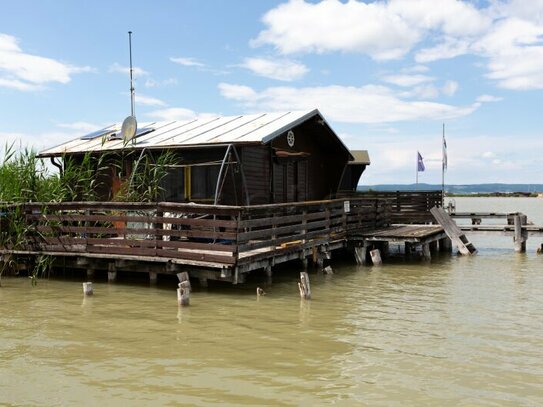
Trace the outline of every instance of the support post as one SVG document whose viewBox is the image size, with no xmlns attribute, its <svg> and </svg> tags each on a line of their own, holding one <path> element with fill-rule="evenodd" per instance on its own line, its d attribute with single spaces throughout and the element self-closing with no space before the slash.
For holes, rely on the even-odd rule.
<svg viewBox="0 0 543 407">
<path fill-rule="evenodd" d="M 523 232 L 522 224 L 523 226 L 523 221 L 526 222 L 526 217 L 517 214 L 514 218 L 514 248 L 515 252 L 520 253 L 526 251 L 526 240 L 527 236 Z"/>
<path fill-rule="evenodd" d="M 110 263 L 109 265 L 108 263 L 108 282 L 112 282 L 116 281 L 117 275 L 117 271 L 114 263 Z"/>
<path fill-rule="evenodd" d="M 452 250 L 452 242 L 450 238 L 446 237 L 439 240 L 439 248 L 440 252 L 451 252 Z"/>
<path fill-rule="evenodd" d="M 427 260 L 431 260 L 431 255 L 430 246 L 428 243 L 424 243 L 423 245 L 422 243 L 422 255 L 423 259 Z"/>
<path fill-rule="evenodd" d="M 366 259 L 367 253 L 367 247 L 364 245 L 358 247 L 354 247 L 355 261 L 356 259 L 357 264 L 362 265 L 366 265 L 367 263 Z"/>
<path fill-rule="evenodd" d="M 380 251 L 379 249 L 373 249 L 375 250 L 371 250 L 370 253 L 373 265 L 377 266 L 382 265 L 382 261 Z"/>
<path fill-rule="evenodd" d="M 309 277 L 307 272 L 301 272 L 300 275 L 300 282 L 298 282 L 298 286 L 301 298 L 306 300 L 310 300 L 311 298 L 311 291 L 310 286 Z"/>
<path fill-rule="evenodd" d="M 186 281 L 183 281 L 178 284 L 177 295 L 178 306 L 189 306 L 190 304 L 190 282 Z"/>
<path fill-rule="evenodd" d="M 265 267 L 266 281 L 267 284 L 270 285 L 272 284 L 272 277 L 273 273 L 272 272 L 272 267 L 270 263 L 269 265 Z"/>
<path fill-rule="evenodd" d="M 200 277 L 199 280 L 199 284 L 201 288 L 208 288 L 208 281 L 207 277 Z"/>
<path fill-rule="evenodd" d="M 95 270 L 90 268 L 89 267 L 86 271 L 87 278 L 88 280 L 92 280 L 93 279 Z"/>
<path fill-rule="evenodd" d="M 149 278 L 150 284 L 156 284 L 157 282 L 157 272 L 151 271 L 149 273 Z"/>
<path fill-rule="evenodd" d="M 83 292 L 85 296 L 88 296 L 93 295 L 93 287 L 92 282 L 85 282 L 82 284 L 83 288 Z"/>
</svg>

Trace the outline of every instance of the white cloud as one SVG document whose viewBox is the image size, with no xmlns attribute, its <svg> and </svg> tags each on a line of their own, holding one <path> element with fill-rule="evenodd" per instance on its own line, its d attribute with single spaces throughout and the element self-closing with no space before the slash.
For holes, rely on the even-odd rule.
<svg viewBox="0 0 543 407">
<path fill-rule="evenodd" d="M 268 11 L 263 17 L 265 27 L 251 43 L 255 46 L 271 45 L 282 54 L 340 52 L 363 53 L 376 60 L 401 59 L 414 50 L 416 63 L 427 63 L 469 54 L 481 57 L 487 70 L 487 77 L 503 88 L 515 90 L 543 89 L 543 1 L 514 0 L 490 1 L 480 8 L 475 7 L 478 2 L 454 0 L 385 0 L 368 3 L 354 0 L 345 1 L 331 0 L 315 3 L 302 0 L 291 0 Z"/>
<path fill-rule="evenodd" d="M 162 80 L 156 80 L 151 78 L 147 78 L 144 85 L 147 88 L 155 88 L 173 86 L 178 84 L 178 82 L 176 78 L 170 78 Z"/>
<path fill-rule="evenodd" d="M 309 70 L 305 65 L 292 61 L 284 59 L 275 59 L 275 60 L 263 58 L 246 58 L 241 65 L 243 67 L 250 70 L 256 75 L 282 81 L 293 81 L 302 78 Z"/>
<path fill-rule="evenodd" d="M 432 62 L 437 60 L 453 58 L 468 53 L 470 44 L 467 40 L 459 40 L 448 38 L 444 42 L 432 47 L 423 49 L 417 52 L 415 56 L 416 63 L 425 63 Z"/>
<path fill-rule="evenodd" d="M 224 83 L 220 83 L 219 88 L 221 94 L 225 97 L 239 102 L 250 110 L 268 111 L 305 110 L 316 108 L 321 109 L 326 116 L 335 121 L 353 123 L 381 123 L 412 120 L 429 119 L 441 119 L 458 117 L 470 114 L 481 105 L 477 103 L 467 106 L 456 106 L 425 101 L 404 100 L 396 95 L 387 87 L 371 85 L 360 87 L 335 86 L 295 88 L 291 87 L 273 87 L 257 92 L 250 87 Z"/>
<path fill-rule="evenodd" d="M 84 133 L 89 133 L 104 127 L 103 125 L 98 125 L 93 123 L 83 122 L 74 122 L 70 123 L 58 123 L 57 125 L 58 127 L 76 131 Z"/>
<path fill-rule="evenodd" d="M 137 104 L 145 105 L 150 106 L 167 106 L 167 104 L 163 101 L 157 98 L 152 97 L 140 94 L 136 94 L 135 96 L 135 100 Z"/>
<path fill-rule="evenodd" d="M 483 152 L 481 156 L 484 158 L 492 158 L 496 157 L 496 154 L 494 152 L 488 151 L 484 151 L 486 152 Z"/>
<path fill-rule="evenodd" d="M 429 76 L 423 75 L 415 75 L 402 74 L 398 75 L 388 75 L 383 77 L 382 80 L 389 83 L 400 86 L 405 87 L 409 87 L 420 84 L 433 81 L 435 79 Z"/>
<path fill-rule="evenodd" d="M 203 63 L 194 58 L 190 57 L 171 57 L 170 60 L 171 61 L 175 63 L 183 66 L 196 67 L 203 67 L 207 66 Z"/>
<path fill-rule="evenodd" d="M 495 102 L 502 101 L 503 99 L 502 97 L 498 97 L 490 95 L 488 95 L 484 94 L 486 95 L 481 95 L 475 100 L 478 102 Z"/>
<path fill-rule="evenodd" d="M 121 64 L 115 63 L 110 66 L 109 71 L 109 72 L 118 73 L 129 75 L 130 71 L 130 67 L 119 65 Z M 133 75 L 136 77 L 140 77 L 149 75 L 149 72 L 148 72 L 143 69 L 139 67 L 133 67 Z"/>
<path fill-rule="evenodd" d="M 46 83 L 55 82 L 64 84 L 69 83 L 73 74 L 92 71 L 91 67 L 79 67 L 66 64 L 50 58 L 29 54 L 23 51 L 20 47 L 16 38 L 7 34 L 0 33 L 0 86 L 23 91 L 27 91 L 41 89 Z"/>
<path fill-rule="evenodd" d="M 459 86 L 457 82 L 455 81 L 449 80 L 444 83 L 442 90 L 442 93 L 447 96 L 453 96 L 456 92 L 457 91 Z"/>
<path fill-rule="evenodd" d="M 389 11 L 386 3 L 378 2 L 368 4 L 356 1 L 341 2 L 336 0 L 325 1 L 314 4 L 299 0 L 291 0 L 267 12 L 262 19 L 267 28 L 250 43 L 254 46 L 271 45 L 284 54 L 315 52 L 319 53 L 341 51 L 366 53 L 376 60 L 396 59 L 405 55 L 420 38 L 418 30 L 410 26 L 398 15 Z"/>
</svg>

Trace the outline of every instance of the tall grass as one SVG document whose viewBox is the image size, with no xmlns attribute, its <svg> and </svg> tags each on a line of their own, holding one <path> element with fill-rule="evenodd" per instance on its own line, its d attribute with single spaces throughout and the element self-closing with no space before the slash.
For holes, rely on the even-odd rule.
<svg viewBox="0 0 543 407">
<path fill-rule="evenodd" d="M 0 164 L 0 248 L 10 248 L 10 252 L 25 246 L 29 227 L 20 207 L 15 205 L 30 202 L 94 201 L 99 199 L 100 188 L 104 189 L 100 182 L 100 174 L 111 174 L 111 168 L 115 168 L 123 181 L 120 192 L 114 198 L 118 201 L 149 202 L 158 201 L 162 195 L 162 181 L 167 174 L 168 168 L 176 162 L 176 155 L 167 150 L 156 157 L 149 153 L 141 152 L 138 156 L 132 151 L 94 156 L 89 153 L 77 158 L 71 157 L 63 157 L 63 166 L 61 172 L 54 171 L 30 149 L 17 150 L 14 144 L 4 146 L 3 158 Z M 51 259 L 40 256 L 35 263 L 32 273 L 34 283 L 37 273 L 44 274 L 52 264 Z M 8 269 L 13 269 L 16 265 L 12 255 L 8 253 L 0 257 L 0 282 L 3 273 Z M 123 173 L 126 161 L 130 162 L 131 174 Z"/>
</svg>

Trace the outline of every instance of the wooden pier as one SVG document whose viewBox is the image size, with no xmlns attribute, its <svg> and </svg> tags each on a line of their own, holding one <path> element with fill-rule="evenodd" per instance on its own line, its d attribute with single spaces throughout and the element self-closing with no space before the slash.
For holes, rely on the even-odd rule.
<svg viewBox="0 0 543 407">
<path fill-rule="evenodd" d="M 442 238 L 442 233 L 434 226 L 409 226 L 388 229 L 388 235 L 384 232 L 403 210 L 412 218 L 414 200 L 421 212 L 429 214 L 429 208 L 420 205 L 433 204 L 436 193 L 417 193 L 415 199 L 404 193 L 378 197 L 371 195 L 357 194 L 339 199 L 296 203 L 246 206 L 234 206 L 170 203 L 82 202 L 34 203 L 6 206 L 1 211 L 10 215 L 2 219 L 0 253 L 4 262 L 14 260 L 22 269 L 44 256 L 52 258 L 54 267 L 84 269 L 90 277 L 96 272 L 108 272 L 108 279 L 114 280 L 118 271 L 147 272 L 151 281 L 156 280 L 157 274 L 176 274 L 184 270 L 205 285 L 209 279 L 237 283 L 244 281 L 248 273 L 261 269 L 271 278 L 274 265 L 298 259 L 305 267 L 311 261 L 321 268 L 335 250 L 364 246 L 364 242 L 403 240 L 408 245 L 429 244 Z M 6 235 L 9 222 L 17 222 L 24 234 L 11 239 Z"/>
</svg>

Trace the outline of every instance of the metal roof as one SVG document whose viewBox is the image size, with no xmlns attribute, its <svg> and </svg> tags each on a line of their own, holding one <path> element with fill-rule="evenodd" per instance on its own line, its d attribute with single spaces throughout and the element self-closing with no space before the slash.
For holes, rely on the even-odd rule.
<svg viewBox="0 0 543 407">
<path fill-rule="evenodd" d="M 344 148 L 348 150 L 324 119 L 318 109 L 308 111 L 298 111 L 278 113 L 267 113 L 222 117 L 205 117 L 184 121 L 156 122 L 140 124 L 138 128 L 152 128 L 153 130 L 136 137 L 133 142 L 126 143 L 116 136 L 120 132 L 121 124 L 115 124 L 98 131 L 40 152 L 39 157 L 59 156 L 65 154 L 111 151 L 130 148 L 136 149 L 151 148 L 178 148 L 194 146 L 240 143 L 260 143 L 265 144 L 281 134 L 317 115 L 322 120 Z"/>
</svg>

